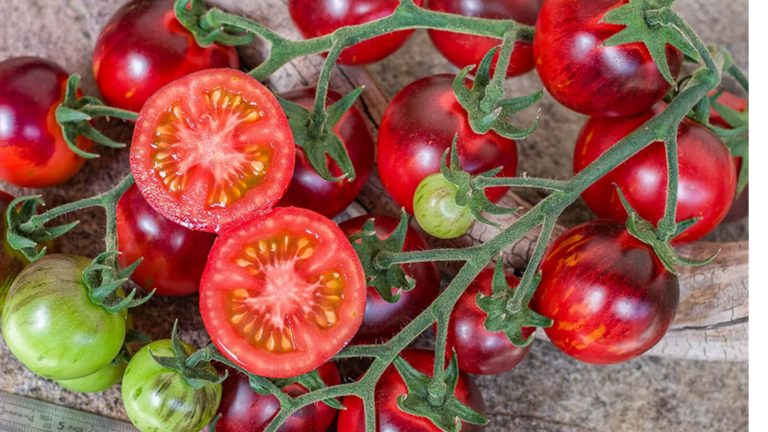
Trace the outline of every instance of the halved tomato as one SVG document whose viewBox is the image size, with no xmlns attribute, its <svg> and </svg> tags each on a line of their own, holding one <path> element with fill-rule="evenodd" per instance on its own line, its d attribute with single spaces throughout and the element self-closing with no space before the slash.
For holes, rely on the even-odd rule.
<svg viewBox="0 0 768 432">
<path fill-rule="evenodd" d="M 292 134 L 286 116 L 273 94 L 259 82 L 245 73 L 230 69 L 210 69 L 188 75 L 162 88 L 144 104 L 135 127 L 130 160 L 136 183 L 147 201 L 155 210 L 177 223 L 195 230 L 214 232 L 242 223 L 254 216 L 267 211 L 283 196 L 291 180 L 295 161 L 295 148 Z"/>
<path fill-rule="evenodd" d="M 278 208 L 234 229 L 222 232 L 210 252 L 200 287 L 200 311 L 206 330 L 219 350 L 234 362 L 254 374 L 271 378 L 285 378 L 300 375 L 313 370 L 329 360 L 349 342 L 360 327 L 364 315 L 367 285 L 361 264 L 350 242 L 334 222 L 312 211 L 298 208 Z"/>
</svg>

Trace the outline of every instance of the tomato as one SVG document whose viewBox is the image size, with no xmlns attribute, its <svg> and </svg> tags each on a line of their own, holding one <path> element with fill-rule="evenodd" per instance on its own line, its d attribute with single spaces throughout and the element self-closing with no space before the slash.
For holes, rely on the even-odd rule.
<svg viewBox="0 0 768 432">
<path fill-rule="evenodd" d="M 707 128 L 686 119 L 680 126 L 678 132 L 679 178 L 677 214 L 677 222 L 697 217 L 701 219 L 674 239 L 678 243 L 694 241 L 704 236 L 722 221 L 728 211 L 733 200 L 737 181 L 735 166 L 728 150 L 718 137 Z M 666 206 L 667 174 L 666 153 L 662 142 L 655 142 L 609 173 L 583 193 L 584 200 L 599 217 L 623 220 L 627 217 L 614 185 L 620 187 L 630 204 L 644 218 L 655 224 L 662 218 Z M 660 105 L 653 110 L 635 116 L 613 119 L 596 117 L 589 120 L 581 131 L 574 153 L 574 172 L 578 173 L 611 147 L 657 114 L 664 107 Z"/>
<path fill-rule="evenodd" d="M 209 68 L 239 68 L 237 49 L 216 44 L 204 48 L 197 45 L 193 35 L 178 22 L 173 11 L 174 0 L 132 0 L 117 10 L 100 34 L 95 47 L 93 59 L 93 71 L 99 89 L 107 104 L 129 110 L 138 111 L 149 97 L 165 85 L 190 73 Z"/>
<path fill-rule="evenodd" d="M 431 10 L 471 17 L 495 19 L 512 19 L 527 25 L 534 25 L 543 0 L 428 0 L 428 6 Z M 500 39 L 434 30 L 429 30 L 429 35 L 435 46 L 443 56 L 456 66 L 462 68 L 471 65 L 479 65 L 485 55 L 493 48 L 502 44 Z M 533 62 L 532 45 L 527 42 L 516 42 L 507 73 L 508 77 L 518 76 L 532 70 L 534 66 Z M 493 71 L 498 58 L 498 52 L 492 64 Z"/>
<path fill-rule="evenodd" d="M 440 173 L 428 175 L 419 185 L 414 193 L 414 215 L 420 227 L 429 234 L 440 239 L 454 239 L 467 233 L 474 223 L 475 219 L 468 208 L 456 204 L 457 188 Z"/>
<path fill-rule="evenodd" d="M 292 19 L 305 38 L 313 38 L 329 34 L 344 26 L 363 24 L 392 15 L 399 4 L 399 0 L 289 0 L 288 5 Z M 360 65 L 374 63 L 387 57 L 399 49 L 407 40 L 414 31 L 410 30 L 394 32 L 382 35 L 360 43 L 344 50 L 339 58 L 338 63 L 350 65 Z M 424 0 L 415 0 L 414 4 L 421 5 Z"/>
<path fill-rule="evenodd" d="M 542 263 L 542 279 L 531 303 L 532 309 L 555 320 L 553 326 L 544 330 L 552 343 L 565 353 L 581 361 L 596 364 L 609 364 L 627 361 L 649 350 L 664 336 L 675 315 L 679 299 L 679 280 L 666 269 L 649 246 L 641 242 L 628 233 L 623 225 L 616 221 L 596 220 L 575 227 L 560 236 L 551 246 Z"/>
<path fill-rule="evenodd" d="M 390 303 L 383 299 L 375 288 L 368 286 L 365 313 L 362 324 L 354 339 L 353 343 L 374 343 L 389 339 L 414 318 L 430 305 L 439 294 L 440 280 L 437 265 L 429 262 L 403 264 L 406 275 L 414 279 L 416 285 L 409 291 L 402 291 L 400 297 L 396 303 Z M 398 226 L 399 220 L 386 216 L 363 215 L 344 222 L 340 226 L 346 235 L 350 237 L 361 232 L 363 226 L 367 220 L 374 217 L 374 224 L 377 234 L 381 238 L 387 238 Z M 428 246 L 422 236 L 414 229 L 409 226 L 407 230 L 403 251 L 408 252 L 412 251 L 427 250 Z"/>
<path fill-rule="evenodd" d="M 119 262 L 122 267 L 126 267 L 143 257 L 143 261 L 132 275 L 132 280 L 146 290 L 156 289 L 156 295 L 167 296 L 180 296 L 197 292 L 208 253 L 215 239 L 215 235 L 190 230 L 169 220 L 151 208 L 134 185 L 119 200 L 117 208 L 117 226 L 120 255 Z"/>
<path fill-rule="evenodd" d="M 749 190 L 748 186 L 736 197 L 729 212 L 725 217 L 724 222 L 735 222 L 749 215 Z M 748 101 L 732 93 L 725 91 L 718 97 L 718 102 L 728 107 L 737 111 L 745 111 L 748 106 Z M 730 128 L 730 126 L 713 108 L 710 120 L 712 124 L 724 128 Z M 740 157 L 734 158 L 737 169 L 737 176 L 740 171 L 742 162 Z"/>
<path fill-rule="evenodd" d="M 558 102 L 575 111 L 592 116 L 626 116 L 644 111 L 663 98 L 670 86 L 661 74 L 644 44 L 638 42 L 612 47 L 602 45 L 607 39 L 622 30 L 625 26 L 601 22 L 607 12 L 629 2 L 626 0 L 546 0 L 543 5 L 536 25 L 533 46 L 535 65 L 545 87 Z M 673 76 L 678 76 L 683 60 L 683 53 L 668 45 L 666 54 Z"/>
<path fill-rule="evenodd" d="M 303 207 L 317 212 L 327 217 L 334 217 L 348 207 L 358 195 L 370 176 L 374 162 L 374 140 L 360 112 L 353 106 L 341 119 L 334 129 L 347 151 L 357 174 L 352 182 L 345 180 L 333 182 L 326 181 L 317 174 L 301 149 L 297 148 L 294 174 L 288 190 L 279 205 Z M 316 90 L 308 88 L 297 90 L 287 93 L 283 97 L 307 108 L 311 108 Z M 342 175 L 341 171 L 334 162 L 329 161 L 331 173 L 335 176 Z M 329 105 L 342 97 L 331 90 L 328 95 Z"/>
<path fill-rule="evenodd" d="M 200 288 L 200 312 L 209 335 L 220 351 L 238 365 L 254 374 L 271 378 L 288 378 L 310 372 L 329 360 L 350 341 L 361 325 L 365 306 L 366 284 L 362 266 L 352 246 L 335 223 L 312 211 L 298 208 L 278 208 L 235 229 L 222 233 L 211 250 Z"/>
<path fill-rule="evenodd" d="M 76 393 L 96 393 L 105 391 L 121 381 L 122 377 L 127 365 L 125 361 L 120 360 L 111 362 L 104 367 L 93 373 L 84 377 L 67 380 L 61 380 L 55 381 L 63 388 Z"/>
<path fill-rule="evenodd" d="M 458 356 L 459 368 L 465 372 L 475 374 L 499 374 L 509 371 L 519 364 L 526 356 L 530 350 L 531 346 L 519 347 L 512 344 L 503 332 L 493 332 L 485 329 L 485 322 L 487 315 L 476 303 L 478 294 L 492 296 L 492 285 L 494 270 L 489 268 L 480 273 L 460 298 L 451 315 L 448 331 L 447 352 L 455 351 Z M 516 287 L 519 281 L 512 273 L 508 271 L 506 278 L 511 287 Z M 524 332 L 526 338 L 536 329 L 526 328 Z"/>
<path fill-rule="evenodd" d="M 152 342 L 144 347 L 135 354 L 126 368 L 122 385 L 122 398 L 128 418 L 142 432 L 198 432 L 213 419 L 218 409 L 222 393 L 222 384 L 208 383 L 197 389 L 189 385 L 181 374 L 158 364 L 151 355 L 173 358 L 174 354 L 171 341 L 167 339 Z M 182 343 L 188 355 L 195 351 L 192 346 Z"/>
<path fill-rule="evenodd" d="M 70 150 L 63 137 L 61 128 L 55 120 L 55 110 L 63 101 L 68 73 L 60 66 L 50 61 L 35 57 L 14 57 L 0 62 L 0 179 L 21 187 L 43 188 L 60 184 L 70 179 L 80 170 L 85 160 Z M 77 146 L 86 152 L 92 148 L 92 142 L 80 136 L 77 140 Z"/>
<path fill-rule="evenodd" d="M 0 190 L 0 236 L 0 274 L 0 318 L 2 318 L 2 312 L 8 290 L 16 277 L 22 270 L 26 262 L 22 255 L 10 248 L 6 241 L 6 236 L 7 232 L 5 219 L 5 215 L 8 205 L 13 201 L 13 197 Z"/>
<path fill-rule="evenodd" d="M 216 69 L 193 73 L 163 88 L 147 101 L 137 120 L 131 148 L 131 168 L 139 188 L 149 204 L 168 219 L 191 229 L 210 232 L 245 222 L 255 215 L 269 210 L 284 194 L 290 182 L 295 160 L 295 146 L 287 119 L 274 95 L 258 81 L 244 73 L 230 69 Z"/>
<path fill-rule="evenodd" d="M 116 356 L 122 347 L 126 329 L 126 312 L 111 313 L 90 301 L 86 287 L 82 280 L 82 272 L 92 261 L 86 257 L 53 254 L 48 255 L 25 268 L 15 280 L 8 293 L 2 319 L 2 334 L 9 349 L 18 360 L 33 372 L 41 376 L 57 380 L 80 378 L 94 373 L 109 364 Z"/>
<path fill-rule="evenodd" d="M 517 143 L 492 132 L 480 135 L 474 133 L 469 125 L 467 113 L 456 99 L 452 89 L 453 75 L 442 74 L 426 77 L 412 83 L 400 91 L 392 100 L 386 110 L 380 126 L 377 148 L 378 171 L 384 186 L 397 203 L 413 213 L 414 194 L 420 182 L 430 174 L 439 172 L 443 153 L 450 148 L 455 135 L 458 134 L 458 149 L 461 166 L 470 173 L 477 174 L 499 167 L 504 167 L 498 176 L 514 177 L 517 167 Z M 508 188 L 490 188 L 485 191 L 491 200 L 498 201 L 506 192 Z"/>
<path fill-rule="evenodd" d="M 253 391 L 250 387 L 248 377 L 231 369 L 230 375 L 223 385 L 223 395 L 219 411 L 221 417 L 216 425 L 216 432 L 262 432 L 277 414 L 280 408 L 279 401 L 272 395 L 261 395 Z M 326 432 L 335 419 L 337 410 L 323 403 L 316 403 L 301 409 L 292 415 L 288 419 L 280 429 L 281 432 Z M 341 381 L 338 369 L 334 363 L 330 362 L 321 366 L 318 370 L 319 375 L 326 385 L 331 386 L 338 385 Z M 297 397 L 308 392 L 301 384 L 294 383 L 284 387 L 283 391 L 293 397 Z"/>
<path fill-rule="evenodd" d="M 377 431 L 437 432 L 441 430 L 428 419 L 408 414 L 401 411 L 398 405 L 398 398 L 407 394 L 407 388 L 395 366 L 390 366 L 381 377 L 375 389 L 375 403 L 377 414 Z M 338 424 L 338 430 L 348 432 L 365 431 L 364 411 L 362 401 L 354 395 L 344 398 L 343 404 L 348 408 L 339 413 Z M 460 373 L 454 395 L 460 402 L 481 413 L 485 410 L 481 393 L 469 376 Z M 432 377 L 434 362 L 434 352 L 418 349 L 407 349 L 402 354 L 403 358 L 412 366 L 419 371 Z M 482 430 L 477 426 L 465 423 L 460 430 L 464 432 Z"/>
</svg>

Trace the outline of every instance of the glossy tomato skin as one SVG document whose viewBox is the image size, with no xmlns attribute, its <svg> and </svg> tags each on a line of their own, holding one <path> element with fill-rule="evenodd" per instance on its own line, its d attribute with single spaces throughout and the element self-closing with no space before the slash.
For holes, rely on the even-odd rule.
<svg viewBox="0 0 768 432">
<path fill-rule="evenodd" d="M 527 25 L 534 25 L 543 0 L 428 0 L 428 6 L 431 10 L 465 16 L 493 19 L 512 19 Z M 456 66 L 462 68 L 471 65 L 479 65 L 485 55 L 493 48 L 502 45 L 500 39 L 434 30 L 429 30 L 429 35 L 433 43 L 443 56 Z M 507 73 L 508 78 L 521 75 L 533 69 L 533 50 L 530 42 L 516 42 Z M 498 57 L 497 53 L 491 66 L 494 71 Z"/>
<path fill-rule="evenodd" d="M 406 274 L 415 280 L 416 284 L 412 290 L 402 292 L 399 300 L 395 303 L 390 303 L 384 300 L 375 288 L 367 287 L 367 299 L 363 322 L 352 343 L 375 343 L 390 339 L 403 327 L 431 304 L 439 293 L 440 281 L 438 270 L 435 264 L 430 262 L 423 263 L 411 263 L 403 266 Z M 365 222 L 373 217 L 375 221 L 375 229 L 380 238 L 387 238 L 398 226 L 399 220 L 386 216 L 363 215 L 356 218 L 343 222 L 340 227 L 348 237 L 360 233 Z M 408 252 L 412 251 L 427 250 L 428 246 L 422 236 L 415 230 L 409 226 L 407 232 L 403 251 Z"/>
<path fill-rule="evenodd" d="M 553 326 L 545 330 L 552 343 L 569 356 L 584 362 L 598 364 L 614 364 L 632 359 L 652 348 L 664 336 L 674 317 L 679 300 L 679 280 L 665 268 L 650 247 L 631 236 L 620 222 L 605 220 L 595 220 L 575 227 L 563 234 L 552 244 L 543 261 L 541 282 L 531 302 L 532 309 L 554 320 Z"/>
<path fill-rule="evenodd" d="M 58 380 L 81 378 L 92 374 L 108 365 L 117 355 L 122 347 L 126 331 L 126 312 L 112 313 L 90 301 L 86 287 L 82 280 L 82 271 L 92 262 L 88 258 L 76 256 L 49 254 L 26 267 L 18 276 L 9 290 L 2 317 L 2 334 L 9 349 L 20 362 L 33 372 L 43 377 Z"/>
<path fill-rule="evenodd" d="M 693 218 L 702 218 L 674 239 L 677 243 L 689 242 L 699 239 L 708 233 L 721 222 L 727 213 L 733 200 L 736 186 L 736 169 L 729 151 L 718 137 L 705 127 L 686 119 L 680 126 L 678 132 L 679 178 L 677 220 L 681 221 Z M 665 150 L 662 142 L 655 142 L 612 171 L 585 191 L 582 196 L 591 209 L 600 217 L 621 220 L 626 220 L 626 213 L 615 190 L 614 184 L 619 186 L 631 205 L 644 218 L 655 224 L 664 215 L 667 186 L 667 170 Z M 577 141 L 574 153 L 574 172 L 578 173 L 620 140 L 657 114 L 664 107 L 660 105 L 653 110 L 632 117 L 616 118 L 591 118 L 585 125 Z"/>
<path fill-rule="evenodd" d="M 575 111 L 592 116 L 624 116 L 642 112 L 661 100 L 670 87 L 659 71 L 646 47 L 639 42 L 613 47 L 604 46 L 603 42 L 624 28 L 624 26 L 600 22 L 605 13 L 628 2 L 628 0 L 546 0 L 543 5 L 536 24 L 533 46 L 535 65 L 545 87 L 558 102 Z M 667 56 L 673 76 L 678 76 L 684 55 L 668 45 Z"/>
<path fill-rule="evenodd" d="M 278 205 L 303 207 L 317 212 L 327 217 L 336 216 L 352 203 L 368 180 L 373 169 L 375 147 L 373 138 L 357 108 L 353 106 L 341 119 L 334 129 L 347 150 L 355 170 L 356 175 L 353 181 L 344 180 L 333 182 L 326 181 L 316 173 L 303 151 L 297 147 L 295 167 L 293 177 L 286 193 Z M 310 110 L 314 100 L 315 89 L 306 88 L 293 91 L 282 96 Z M 331 90 L 328 95 L 328 105 L 338 101 L 342 96 Z M 341 172 L 334 162 L 329 162 L 333 176 L 340 176 Z"/>
<path fill-rule="evenodd" d="M 491 267 L 482 271 L 460 298 L 451 315 L 448 331 L 447 352 L 455 351 L 458 356 L 459 368 L 465 372 L 475 374 L 499 374 L 509 371 L 519 364 L 526 356 L 530 350 L 532 345 L 525 347 L 518 347 L 511 343 L 503 332 L 493 332 L 486 329 L 485 322 L 487 315 L 477 304 L 477 297 L 479 293 L 488 296 L 492 295 L 492 284 L 494 271 Z M 506 275 L 507 281 L 511 287 L 516 287 L 520 281 L 509 271 Z M 526 328 L 524 335 L 528 336 L 533 332 L 534 328 Z"/>
<path fill-rule="evenodd" d="M 91 374 L 84 377 L 67 380 L 60 380 L 56 381 L 61 387 L 73 392 L 80 393 L 97 393 L 105 391 L 121 381 L 122 377 L 127 365 L 126 361 L 112 361 L 106 366 Z"/>
<path fill-rule="evenodd" d="M 296 25 L 306 38 L 313 38 L 329 34 L 344 26 L 357 25 L 383 18 L 393 14 L 400 0 L 290 0 L 288 4 L 291 17 Z M 413 32 L 412 30 L 389 33 L 360 43 L 344 50 L 339 58 L 338 63 L 349 65 L 363 65 L 377 62 L 389 56 L 399 49 L 407 40 Z M 424 0 L 414 0 L 417 5 L 422 5 Z"/>
<path fill-rule="evenodd" d="M 222 394 L 222 383 L 207 383 L 199 389 L 189 385 L 182 375 L 157 363 L 152 356 L 173 357 L 174 353 L 171 340 L 166 339 L 152 342 L 141 349 L 133 356 L 125 371 L 122 386 L 122 398 L 129 420 L 142 432 L 197 432 L 204 428 L 214 417 L 218 409 Z M 182 342 L 182 345 L 188 356 L 195 351 L 193 347 Z"/>
<path fill-rule="evenodd" d="M 504 167 L 498 176 L 514 176 L 517 168 L 517 146 L 515 141 L 504 138 L 492 131 L 483 135 L 474 134 L 469 124 L 467 113 L 456 99 L 452 89 L 453 75 L 442 74 L 423 78 L 408 85 L 393 98 L 386 110 L 380 127 L 377 148 L 378 171 L 384 186 L 397 203 L 413 214 L 413 197 L 418 186 L 428 175 L 439 172 L 443 153 L 450 148 L 455 135 L 458 134 L 459 162 L 466 171 L 476 174 L 499 167 Z M 507 188 L 490 188 L 485 191 L 491 200 L 498 201 L 506 192 Z"/>
<path fill-rule="evenodd" d="M 110 105 L 129 110 L 138 111 L 149 97 L 163 86 L 192 72 L 212 68 L 239 68 L 237 49 L 216 44 L 204 48 L 199 46 L 192 35 L 176 20 L 173 10 L 174 0 L 133 0 L 118 9 L 103 29 L 97 41 L 94 53 L 93 70 L 98 87 L 105 101 Z"/>
<path fill-rule="evenodd" d="M 43 188 L 60 184 L 70 179 L 80 170 L 85 160 L 71 151 L 64 140 L 61 129 L 55 118 L 55 110 L 63 100 L 68 74 L 62 67 L 48 60 L 35 57 L 14 57 L 0 62 L 0 146 L 0 179 L 21 187 Z M 87 151 L 91 149 L 92 142 L 80 136 L 77 140 L 78 147 Z"/>
<path fill-rule="evenodd" d="M 399 373 L 394 366 L 390 366 L 381 377 L 375 389 L 375 404 L 377 412 L 377 430 L 381 432 L 399 431 L 418 432 L 437 432 L 441 430 L 432 423 L 429 419 L 408 414 L 403 412 L 399 409 L 397 400 L 401 396 L 407 394 L 407 388 Z M 345 398 L 343 402 L 347 409 L 339 413 L 338 424 L 338 430 L 348 432 L 361 432 L 365 430 L 364 411 L 362 401 L 353 395 Z M 460 372 L 454 396 L 460 401 L 476 411 L 483 413 L 485 408 L 481 393 L 470 377 Z M 434 352 L 418 349 L 407 349 L 402 354 L 403 358 L 412 366 L 419 371 L 432 377 L 434 362 Z M 461 431 L 466 432 L 483 430 L 478 426 L 464 423 Z"/>
<path fill-rule="evenodd" d="M 221 417 L 216 425 L 216 432 L 263 432 L 281 408 L 279 402 L 273 395 L 261 395 L 253 391 L 250 387 L 248 377 L 231 369 L 229 377 L 223 384 L 223 393 L 219 413 Z M 283 432 L 326 432 L 336 417 L 337 410 L 323 403 L 316 403 L 301 409 L 292 415 L 288 419 L 279 430 Z M 337 366 L 332 361 L 321 366 L 318 370 L 320 376 L 327 386 L 332 386 L 340 384 L 341 380 Z M 282 390 L 293 397 L 297 397 L 306 393 L 306 389 L 300 385 L 295 383 L 285 386 Z"/>
<path fill-rule="evenodd" d="M 181 296 L 197 292 L 208 254 L 216 237 L 212 234 L 190 230 L 169 220 L 154 210 L 145 200 L 136 186 L 132 186 L 119 200 L 117 210 L 118 245 L 121 253 L 118 257 L 120 265 L 124 268 L 143 257 L 143 261 L 130 278 L 147 291 L 156 289 L 156 295 L 167 296 Z"/>
<path fill-rule="evenodd" d="M 10 248 L 6 240 L 7 230 L 5 216 L 8 205 L 15 199 L 10 195 L 0 190 L 0 237 L 0 267 L 0 318 L 2 318 L 2 312 L 7 293 L 15 278 L 23 268 L 26 262 L 22 255 Z"/>
</svg>

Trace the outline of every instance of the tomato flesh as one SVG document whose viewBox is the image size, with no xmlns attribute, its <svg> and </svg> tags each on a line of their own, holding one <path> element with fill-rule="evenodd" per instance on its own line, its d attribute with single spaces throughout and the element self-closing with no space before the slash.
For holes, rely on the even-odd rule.
<svg viewBox="0 0 768 432">
<path fill-rule="evenodd" d="M 293 377 L 311 371 L 330 359 L 350 341 L 360 326 L 365 306 L 366 288 L 364 272 L 353 248 L 336 224 L 316 213 L 299 208 L 278 208 L 235 229 L 224 232 L 214 244 L 201 282 L 200 309 L 206 329 L 221 352 L 253 374 L 275 378 Z"/>
<path fill-rule="evenodd" d="M 192 229 L 211 232 L 243 222 L 254 215 L 268 210 L 281 198 L 288 186 L 294 167 L 295 147 L 287 119 L 276 99 L 261 83 L 244 73 L 226 69 L 198 71 L 163 88 L 147 101 L 138 119 L 131 149 L 131 167 L 139 189 L 152 207 L 171 220 Z"/>
</svg>

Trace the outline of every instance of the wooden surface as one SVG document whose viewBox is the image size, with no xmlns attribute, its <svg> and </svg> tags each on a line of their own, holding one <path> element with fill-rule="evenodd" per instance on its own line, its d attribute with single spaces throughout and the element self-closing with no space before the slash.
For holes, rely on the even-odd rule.
<svg viewBox="0 0 768 432">
<path fill-rule="evenodd" d="M 646 357 L 619 366 L 597 367 L 577 363 L 560 354 L 549 344 L 536 342 L 527 360 L 511 372 L 500 376 L 476 378 L 485 396 L 492 431 L 525 430 L 540 431 L 654 431 L 745 430 L 747 414 L 747 363 L 687 361 Z M 0 27 L 0 58 L 28 53 L 52 58 L 71 71 L 83 74 L 85 93 L 96 94 L 90 70 L 90 54 L 98 32 L 119 3 L 111 0 L 73 0 L 62 2 L 39 0 L 1 0 L 0 13 L 12 24 Z M 703 282 L 704 289 L 722 281 L 730 262 L 724 262 L 707 274 L 691 275 L 691 294 L 684 294 L 679 325 L 659 347 L 667 356 L 686 357 L 702 355 L 699 345 L 685 348 L 693 333 L 718 341 L 724 353 L 732 349 L 734 339 L 746 340 L 746 282 L 736 294 L 717 299 L 721 311 L 713 316 L 717 321 L 701 321 L 703 298 L 694 284 Z M 521 170 L 533 175 L 566 178 L 570 175 L 570 149 L 583 118 L 556 105 L 550 98 L 544 98 L 542 126 L 532 138 L 521 143 Z M 412 80 L 426 74 L 454 70 L 436 54 L 425 35 L 419 32 L 404 49 L 386 61 L 369 68 L 381 86 L 376 92 L 371 83 L 364 99 L 366 114 L 375 125 L 388 98 Z M 0 343 L 0 389 L 28 395 L 106 415 L 125 418 L 117 387 L 101 395 L 73 395 L 23 369 Z M 739 63 L 746 66 L 746 0 L 728 2 L 680 0 L 678 7 L 706 37 L 730 46 Z M 137 326 L 155 338 L 168 337 L 174 317 L 182 318 L 183 336 L 199 345 L 206 342 L 196 310 L 195 297 L 178 300 L 156 299 L 135 313 Z M 45 199 L 52 205 L 91 195 L 114 184 L 127 172 L 127 152 L 105 151 L 102 159 L 88 163 L 87 168 L 65 187 L 44 191 Z M 283 0 L 223 0 L 212 2 L 270 24 L 288 35 L 295 35 Z M 78 215 L 84 223 L 61 244 L 65 252 L 93 255 L 100 251 L 103 224 L 97 211 Z M 321 58 L 316 57 L 284 67 L 269 83 L 278 92 L 313 83 Z M 359 70 L 347 69 L 335 74 L 333 86 L 343 91 L 366 77 Z M 510 90 L 519 94 L 540 87 L 534 74 L 509 82 Z M 726 228 L 719 236 L 734 238 L 744 237 L 744 224 Z M 563 219 L 571 224 L 589 216 L 578 206 Z M 240 50 L 246 62 L 252 65 L 259 56 L 257 48 Z M 125 140 L 130 138 L 130 129 L 115 124 L 110 131 Z M 743 266 L 746 250 L 728 250 L 728 256 L 736 256 L 733 262 Z M 517 257 L 519 267 L 526 252 L 517 250 L 510 257 Z M 371 183 L 366 196 L 372 198 L 377 184 Z M 729 334 L 732 329 L 741 329 L 742 334 Z M 536 195 L 526 195 L 526 200 L 535 201 Z"/>
</svg>

